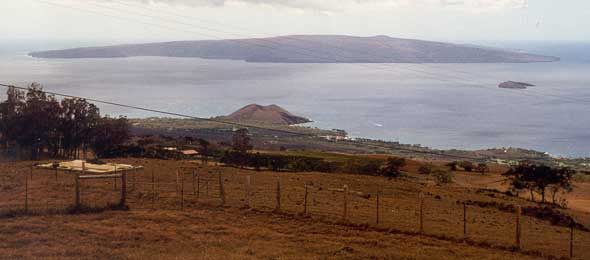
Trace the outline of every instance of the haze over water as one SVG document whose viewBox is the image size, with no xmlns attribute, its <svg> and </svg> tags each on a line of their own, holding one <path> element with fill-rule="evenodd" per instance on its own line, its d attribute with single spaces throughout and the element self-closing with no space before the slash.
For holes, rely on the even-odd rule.
<svg viewBox="0 0 590 260">
<path fill-rule="evenodd" d="M 475 149 L 498 147 L 517 147 L 534 149 L 558 155 L 577 156 L 590 156 L 590 122 L 587 115 L 590 110 L 590 63 L 583 59 L 549 63 L 515 64 L 275 64 L 181 58 L 144 57 L 117 59 L 50 60 L 29 58 L 26 52 L 0 51 L 0 82 L 21 85 L 39 81 L 47 90 L 204 117 L 228 114 L 249 103 L 277 104 L 298 115 L 309 117 L 314 121 L 313 126 L 329 129 L 335 128 L 347 130 L 351 136 L 396 141 L 438 148 Z M 132 117 L 148 117 L 161 115 L 109 106 L 100 105 L 102 113 Z M 499 89 L 496 85 L 507 80 L 528 82 L 537 85 L 526 90 Z"/>
</svg>

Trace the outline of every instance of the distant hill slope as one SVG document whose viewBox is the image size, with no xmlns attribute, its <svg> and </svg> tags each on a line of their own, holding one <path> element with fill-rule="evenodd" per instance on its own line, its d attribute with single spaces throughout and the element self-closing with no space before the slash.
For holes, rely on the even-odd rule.
<svg viewBox="0 0 590 260">
<path fill-rule="evenodd" d="M 276 105 L 263 106 L 256 104 L 251 104 L 242 108 L 228 116 L 222 117 L 220 118 L 227 119 L 234 121 L 245 122 L 255 122 L 267 124 L 282 125 L 290 125 L 306 123 L 311 121 L 307 118 L 296 116 L 292 114 L 286 110 Z"/>
<path fill-rule="evenodd" d="M 48 51 L 30 53 L 31 56 L 39 58 L 104 58 L 146 56 L 185 57 L 192 57 L 208 59 L 221 59 L 242 60 L 251 62 L 310 63 L 507 63 L 550 62 L 559 60 L 559 58 L 483 47 L 463 45 L 417 40 L 393 38 L 385 36 L 363 37 L 328 35 L 295 35 L 269 38 L 249 39 L 217 40 L 186 41 L 95 47 Z"/>
</svg>

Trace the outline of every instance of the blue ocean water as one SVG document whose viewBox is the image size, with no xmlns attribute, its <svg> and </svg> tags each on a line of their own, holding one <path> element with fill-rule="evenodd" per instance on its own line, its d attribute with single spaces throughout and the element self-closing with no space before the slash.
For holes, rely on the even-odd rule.
<svg viewBox="0 0 590 260">
<path fill-rule="evenodd" d="M 568 156 L 590 156 L 590 117 L 590 52 L 590 44 L 577 44 L 557 47 L 533 45 L 512 46 L 550 55 L 567 54 L 562 62 L 521 64 L 274 64 L 179 58 L 145 57 L 113 59 L 48 60 L 31 58 L 25 54 L 30 50 L 48 48 L 47 46 L 0 46 L 0 82 L 23 85 L 39 81 L 48 90 L 204 117 L 228 114 L 249 103 L 277 104 L 296 114 L 312 118 L 315 126 L 328 129 L 336 128 L 347 130 L 351 136 L 397 141 L 439 148 L 475 149 L 497 147 L 522 147 Z M 103 113 L 133 117 L 160 116 L 156 114 L 109 106 L 100 106 Z M 526 90 L 499 89 L 496 85 L 507 80 L 528 82 L 537 85 Z"/>
</svg>

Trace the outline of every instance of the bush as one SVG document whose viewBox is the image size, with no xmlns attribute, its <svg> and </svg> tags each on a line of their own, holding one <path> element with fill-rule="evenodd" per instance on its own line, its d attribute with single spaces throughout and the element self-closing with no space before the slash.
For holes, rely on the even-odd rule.
<svg viewBox="0 0 590 260">
<path fill-rule="evenodd" d="M 449 167 L 450 170 L 452 171 L 456 171 L 457 169 L 458 162 L 457 161 L 454 161 L 447 163 L 446 166 Z"/>
<path fill-rule="evenodd" d="M 459 163 L 459 166 L 464 169 L 464 170 L 468 172 L 472 172 L 475 167 L 473 163 L 469 161 L 463 161 Z"/>
<path fill-rule="evenodd" d="M 433 165 L 429 164 L 424 164 L 426 165 L 423 165 L 418 168 L 418 172 L 419 174 L 428 175 L 432 173 L 433 169 Z"/>
<path fill-rule="evenodd" d="M 433 173 L 434 178 L 435 176 L 435 181 L 437 184 L 438 185 L 448 184 L 453 182 L 454 176 L 453 172 L 445 170 L 435 170 Z"/>
<path fill-rule="evenodd" d="M 390 159 L 389 157 L 385 166 L 382 170 L 382 174 L 387 177 L 394 178 L 400 177 L 401 175 L 401 169 L 406 163 L 404 158 L 391 157 Z"/>
</svg>

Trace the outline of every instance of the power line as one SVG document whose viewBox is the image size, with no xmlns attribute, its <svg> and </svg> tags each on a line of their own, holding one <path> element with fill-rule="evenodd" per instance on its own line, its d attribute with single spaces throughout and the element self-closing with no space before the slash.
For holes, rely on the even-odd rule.
<svg viewBox="0 0 590 260">
<path fill-rule="evenodd" d="M 107 101 L 93 98 L 90 98 L 60 93 L 51 91 L 39 90 L 44 93 L 51 95 L 69 98 L 81 99 L 98 103 L 115 106 L 155 113 L 192 119 L 201 121 L 205 121 L 248 128 L 263 130 L 280 133 L 289 134 L 297 136 L 316 138 L 320 136 L 313 134 L 309 134 L 285 130 L 258 126 L 210 118 L 206 118 L 183 114 L 148 108 Z M 482 160 L 482 158 L 448 154 L 435 152 L 431 151 L 417 150 L 407 148 L 363 143 L 364 145 L 396 151 L 401 151 L 429 155 L 452 158 L 472 160 Z M 29 88 L 0 83 L 0 86 L 7 88 L 12 88 L 27 91 Z M 347 140 L 341 142 L 358 145 L 358 142 L 354 142 Z"/>
</svg>

